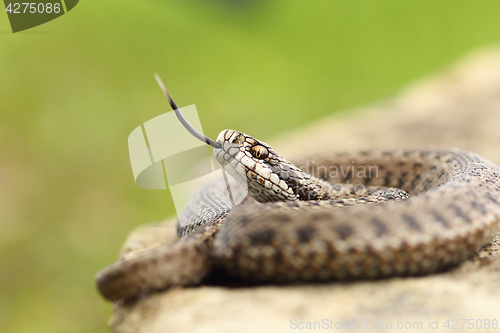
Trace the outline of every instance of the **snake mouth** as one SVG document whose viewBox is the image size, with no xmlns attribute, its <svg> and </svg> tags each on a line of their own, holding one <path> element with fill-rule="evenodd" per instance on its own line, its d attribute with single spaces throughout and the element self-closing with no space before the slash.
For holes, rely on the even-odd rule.
<svg viewBox="0 0 500 333">
<path fill-rule="evenodd" d="M 245 137 L 243 133 L 231 129 L 227 129 L 220 132 L 215 142 L 220 144 L 220 148 L 213 148 L 213 154 L 221 165 L 227 164 L 234 159 L 242 159 L 244 149 L 243 144 L 245 141 Z M 240 156 L 237 154 L 241 153 Z"/>
<path fill-rule="evenodd" d="M 221 131 L 215 142 L 220 144 L 220 148 L 213 148 L 213 155 L 218 162 L 223 168 L 226 171 L 235 178 L 237 179 L 240 184 L 245 185 L 246 183 L 246 171 L 245 166 L 240 162 L 244 156 L 244 146 L 243 148 L 244 137 L 242 133 L 228 129 Z M 243 137 L 243 140 L 239 139 Z"/>
<path fill-rule="evenodd" d="M 213 154 L 222 167 L 242 185 L 246 187 L 250 195 L 260 202 L 296 200 L 296 195 L 286 181 L 286 177 L 280 178 L 288 172 L 281 170 L 279 156 L 266 144 L 238 131 L 228 129 L 221 132 L 218 136 L 216 141 L 222 147 L 213 149 Z M 278 169 L 278 173 L 274 170 Z"/>
<path fill-rule="evenodd" d="M 221 144 L 223 144 L 226 139 L 226 134 L 231 134 L 235 132 L 234 130 L 227 129 L 222 131 L 221 131 L 215 141 Z"/>
</svg>

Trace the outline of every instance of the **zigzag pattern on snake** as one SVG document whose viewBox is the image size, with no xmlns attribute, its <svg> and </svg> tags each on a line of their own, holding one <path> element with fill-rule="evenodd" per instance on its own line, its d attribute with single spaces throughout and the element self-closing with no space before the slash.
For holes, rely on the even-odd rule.
<svg viewBox="0 0 500 333">
<path fill-rule="evenodd" d="M 492 239 L 500 229 L 500 167 L 472 153 L 458 150 L 403 150 L 338 153 L 325 152 L 320 156 L 290 163 L 265 143 L 237 131 L 224 130 L 217 139 L 222 147 L 214 149 L 214 156 L 233 177 L 248 188 L 249 197 L 235 207 L 220 199 L 227 187 L 223 180 L 209 184 L 199 191 L 181 214 L 192 222 L 177 229 L 181 239 L 176 245 L 167 245 L 148 251 L 137 257 L 116 263 L 100 272 L 97 277 L 97 286 L 106 299 L 115 300 L 137 296 L 145 292 L 177 286 L 198 284 L 216 271 L 250 281 L 277 282 L 335 280 L 428 274 L 459 263 L 471 253 Z"/>
</svg>

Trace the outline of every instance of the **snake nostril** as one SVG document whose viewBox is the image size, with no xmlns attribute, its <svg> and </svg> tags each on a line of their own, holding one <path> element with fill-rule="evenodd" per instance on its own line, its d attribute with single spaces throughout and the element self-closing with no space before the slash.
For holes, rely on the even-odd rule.
<svg viewBox="0 0 500 333">
<path fill-rule="evenodd" d="M 232 143 L 239 144 L 243 143 L 245 139 L 243 135 L 241 134 L 237 135 L 232 141 Z"/>
</svg>

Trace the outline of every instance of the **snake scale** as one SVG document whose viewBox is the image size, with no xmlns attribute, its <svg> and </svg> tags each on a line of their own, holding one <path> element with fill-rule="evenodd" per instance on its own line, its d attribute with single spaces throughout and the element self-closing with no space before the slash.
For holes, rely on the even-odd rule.
<svg viewBox="0 0 500 333">
<path fill-rule="evenodd" d="M 305 172 L 277 154 L 270 146 L 245 134 L 226 129 L 217 138 L 220 148 L 214 148 L 214 155 L 227 171 L 240 181 L 246 182 L 251 196 L 235 207 L 220 202 L 219 197 L 226 188 L 224 181 L 211 182 L 197 193 L 183 213 L 191 216 L 193 220 L 189 226 L 179 226 L 180 242 L 148 251 L 137 257 L 116 263 L 100 272 L 97 277 L 97 286 L 106 299 L 115 300 L 137 296 L 144 292 L 182 285 L 195 285 L 217 270 L 248 281 L 277 282 L 354 279 L 428 274 L 457 264 L 494 237 L 500 229 L 500 167 L 472 153 L 458 150 L 413 150 L 365 151 L 346 153 L 324 153 L 313 158 L 296 161 L 296 165 L 309 165 Z M 339 190 L 332 184 L 350 183 Z M 372 170 L 371 175 L 358 170 Z M 348 170 L 334 173 L 330 170 Z"/>
<path fill-rule="evenodd" d="M 180 220 L 190 222 L 178 225 L 179 242 L 154 248 L 127 260 L 120 261 L 102 270 L 96 277 L 97 288 L 105 298 L 113 301 L 135 297 L 148 292 L 178 286 L 196 285 L 214 274 L 233 276 L 250 282 L 277 282 L 343 280 L 429 274 L 459 264 L 471 253 L 487 243 L 500 231 L 500 167 L 476 154 L 455 149 L 368 151 L 341 153 L 328 152 L 325 147 L 321 155 L 298 160 L 293 164 L 279 155 L 265 143 L 235 130 L 223 130 L 215 142 L 201 135 L 186 122 L 172 98 L 157 77 L 180 121 L 194 136 L 212 146 L 215 158 L 243 187 L 243 193 L 249 196 L 235 206 L 223 199 L 229 184 L 222 178 L 206 185 L 195 194 L 180 215 Z"/>
</svg>

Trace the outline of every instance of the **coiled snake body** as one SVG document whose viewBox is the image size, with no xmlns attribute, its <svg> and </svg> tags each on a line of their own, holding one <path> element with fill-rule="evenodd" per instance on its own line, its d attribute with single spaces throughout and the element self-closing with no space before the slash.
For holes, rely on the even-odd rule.
<svg viewBox="0 0 500 333">
<path fill-rule="evenodd" d="M 366 151 L 347 153 L 327 153 L 291 164 L 265 143 L 237 131 L 225 130 L 217 138 L 220 147 L 214 149 L 214 155 L 224 168 L 243 184 L 247 185 L 251 196 L 235 207 L 222 202 L 218 196 L 227 188 L 223 181 L 214 182 L 199 191 L 183 213 L 192 218 L 192 224 L 178 227 L 181 239 L 178 243 L 154 249 L 130 260 L 119 262 L 101 271 L 97 277 L 97 286 L 105 298 L 112 300 L 134 297 L 144 292 L 175 286 L 196 284 L 217 271 L 252 281 L 276 282 L 349 279 L 428 274 L 459 263 L 471 253 L 492 239 L 500 229 L 500 170 L 498 166 L 472 153 L 458 150 L 414 150 Z M 296 166 L 305 166 L 304 171 Z"/>
</svg>

